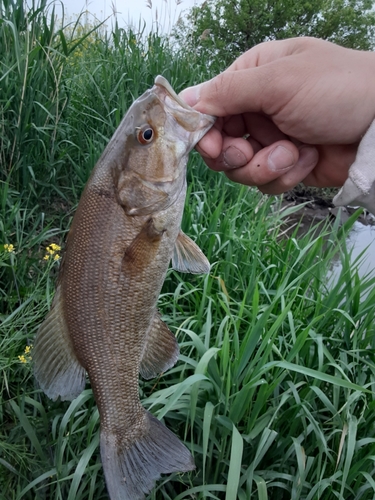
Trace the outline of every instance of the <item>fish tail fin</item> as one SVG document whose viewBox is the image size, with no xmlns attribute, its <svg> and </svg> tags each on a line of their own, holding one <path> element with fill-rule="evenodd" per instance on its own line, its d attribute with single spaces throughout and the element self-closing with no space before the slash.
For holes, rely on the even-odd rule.
<svg viewBox="0 0 375 500">
<path fill-rule="evenodd" d="M 134 442 L 122 442 L 120 435 L 102 429 L 100 440 L 101 457 L 105 474 L 108 492 L 111 500 L 143 500 L 148 492 L 152 489 L 156 480 L 164 473 L 191 471 L 195 468 L 194 460 L 189 451 L 173 433 L 166 428 L 162 423 L 146 411 L 145 416 L 145 428 Z"/>
</svg>

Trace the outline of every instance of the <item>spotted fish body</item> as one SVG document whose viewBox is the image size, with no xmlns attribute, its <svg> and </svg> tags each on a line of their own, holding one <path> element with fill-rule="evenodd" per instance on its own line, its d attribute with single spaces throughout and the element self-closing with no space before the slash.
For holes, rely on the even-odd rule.
<svg viewBox="0 0 375 500">
<path fill-rule="evenodd" d="M 162 473 L 193 470 L 194 463 L 190 453 L 178 438 L 141 406 L 138 390 L 138 374 L 149 379 L 171 367 L 177 361 L 179 350 L 175 338 L 159 317 L 156 304 L 170 261 L 175 269 L 185 272 L 202 273 L 209 271 L 209 263 L 200 250 L 180 229 L 186 191 L 186 165 L 189 152 L 213 124 L 214 118 L 197 112 L 181 101 L 164 78 L 158 76 L 154 86 L 133 103 L 98 162 L 86 186 L 76 212 L 69 234 L 52 307 L 37 334 L 33 355 L 36 378 L 44 392 L 53 399 L 72 400 L 84 389 L 87 371 L 100 414 L 101 428 L 100 446 L 107 487 L 111 500 L 142 500 Z"/>
</svg>

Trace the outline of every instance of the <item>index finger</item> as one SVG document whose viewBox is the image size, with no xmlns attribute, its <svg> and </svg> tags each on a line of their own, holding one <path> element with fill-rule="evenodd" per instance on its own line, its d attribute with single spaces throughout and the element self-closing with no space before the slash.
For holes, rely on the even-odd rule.
<svg viewBox="0 0 375 500">
<path fill-rule="evenodd" d="M 293 39 L 268 41 L 261 43 L 251 48 L 236 59 L 225 71 L 237 71 L 246 69 L 259 67 L 295 53 L 301 47 L 301 38 L 291 38 Z M 307 36 L 305 40 L 309 39 Z"/>
</svg>

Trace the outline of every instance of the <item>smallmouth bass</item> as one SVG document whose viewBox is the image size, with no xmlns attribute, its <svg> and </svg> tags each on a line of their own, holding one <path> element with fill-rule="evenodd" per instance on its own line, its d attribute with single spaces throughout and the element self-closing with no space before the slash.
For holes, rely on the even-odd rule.
<svg viewBox="0 0 375 500">
<path fill-rule="evenodd" d="M 42 390 L 52 399 L 73 400 L 85 387 L 87 371 L 100 415 L 100 447 L 107 488 L 111 500 L 142 500 L 162 473 L 193 470 L 195 466 L 191 454 L 175 435 L 142 407 L 139 397 L 138 377 L 152 378 L 172 367 L 178 359 L 179 349 L 175 338 L 157 312 L 156 304 L 170 261 L 174 269 L 184 272 L 207 273 L 210 267 L 208 261 L 196 244 L 180 230 L 186 191 L 186 166 L 189 152 L 211 127 L 215 119 L 192 109 L 177 96 L 165 78 L 158 76 L 154 85 L 132 104 L 94 169 L 81 197 L 69 234 L 51 309 L 38 331 L 33 352 L 35 376 Z"/>
</svg>

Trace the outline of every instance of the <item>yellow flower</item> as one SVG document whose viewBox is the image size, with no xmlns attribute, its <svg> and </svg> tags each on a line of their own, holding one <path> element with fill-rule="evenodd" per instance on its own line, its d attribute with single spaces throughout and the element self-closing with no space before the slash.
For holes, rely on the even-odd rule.
<svg viewBox="0 0 375 500">
<path fill-rule="evenodd" d="M 24 364 L 32 360 L 31 353 L 33 345 L 27 345 L 24 350 L 24 354 L 18 356 L 19 361 Z"/>
<path fill-rule="evenodd" d="M 9 251 L 7 252 L 12 253 L 14 252 L 14 248 L 15 248 L 13 244 L 4 244 L 4 250 Z"/>
<path fill-rule="evenodd" d="M 62 248 L 60 246 L 54 243 L 52 243 L 52 244 L 46 247 L 46 253 L 44 257 L 44 260 L 48 260 L 50 256 L 54 256 L 54 260 L 57 261 L 60 257 L 60 255 L 56 253 Z"/>
</svg>

